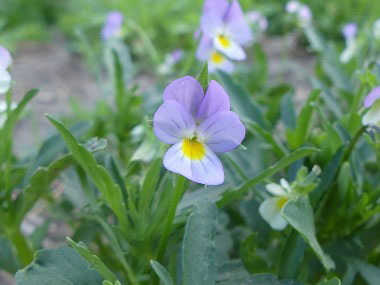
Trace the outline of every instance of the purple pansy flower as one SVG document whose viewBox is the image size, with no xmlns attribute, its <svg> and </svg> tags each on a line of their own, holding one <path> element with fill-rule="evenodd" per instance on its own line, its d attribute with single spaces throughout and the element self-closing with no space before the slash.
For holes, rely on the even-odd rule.
<svg viewBox="0 0 380 285">
<path fill-rule="evenodd" d="M 342 30 L 343 35 L 345 39 L 347 42 L 352 40 L 356 36 L 358 28 L 357 24 L 352 22 L 345 25 L 344 26 Z"/>
<path fill-rule="evenodd" d="M 235 0 L 230 3 L 226 0 L 206 0 L 204 6 L 203 14 L 201 20 L 201 28 L 204 35 L 203 42 L 207 40 L 212 43 L 216 50 L 217 50 L 224 54 L 231 59 L 237 60 L 241 60 L 245 59 L 246 55 L 242 47 L 252 41 L 252 34 L 250 29 L 245 20 L 243 12 L 237 0 Z"/>
<path fill-rule="evenodd" d="M 2 94 L 6 93 L 9 89 L 11 85 L 11 80 L 12 82 L 11 76 L 7 70 L 7 69 L 12 63 L 12 59 L 10 54 L 7 49 L 0 45 L 0 94 Z"/>
<path fill-rule="evenodd" d="M 211 81 L 205 95 L 199 82 L 191 77 L 187 76 L 176 80 L 167 86 L 164 92 L 164 102 L 155 113 L 153 120 L 154 133 L 160 141 L 172 145 L 165 154 L 163 163 L 168 170 L 178 173 L 195 182 L 208 185 L 218 185 L 224 183 L 224 173 L 222 165 L 216 154 L 231 151 L 240 145 L 245 136 L 245 128 L 236 114 L 230 110 L 230 102 L 228 96 L 220 85 L 215 81 Z"/>
<path fill-rule="evenodd" d="M 380 125 L 380 86 L 374 88 L 366 97 L 364 101 L 364 107 L 369 109 L 365 114 L 363 117 L 362 121 L 364 125 Z"/>
<path fill-rule="evenodd" d="M 108 13 L 105 25 L 103 27 L 101 34 L 103 40 L 106 41 L 112 37 L 116 36 L 120 33 L 123 21 L 124 18 L 122 13 L 121 12 L 115 11 L 116 12 L 112 12 Z"/>
</svg>

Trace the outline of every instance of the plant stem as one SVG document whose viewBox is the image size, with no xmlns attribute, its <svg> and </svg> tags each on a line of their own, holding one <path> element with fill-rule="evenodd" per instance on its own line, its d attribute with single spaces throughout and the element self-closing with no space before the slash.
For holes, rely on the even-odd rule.
<svg viewBox="0 0 380 285">
<path fill-rule="evenodd" d="M 32 262 L 33 258 L 33 251 L 28 241 L 25 236 L 21 233 L 20 229 L 18 227 L 9 230 L 8 233 L 9 240 L 11 241 L 16 252 L 16 254 L 23 266 L 27 266 L 28 265 Z"/>
<path fill-rule="evenodd" d="M 358 130 L 358 131 L 353 138 L 350 143 L 343 158 L 342 162 L 348 160 L 356 144 L 363 133 L 367 130 L 368 126 L 363 126 L 362 128 Z"/>
<path fill-rule="evenodd" d="M 175 189 L 173 195 L 168 211 L 165 222 L 164 227 L 159 244 L 158 254 L 157 257 L 157 261 L 161 263 L 164 256 L 165 251 L 168 239 L 171 232 L 172 226 L 174 219 L 177 207 L 178 204 L 185 190 L 185 186 L 186 178 L 180 175 L 179 175 Z"/>
</svg>

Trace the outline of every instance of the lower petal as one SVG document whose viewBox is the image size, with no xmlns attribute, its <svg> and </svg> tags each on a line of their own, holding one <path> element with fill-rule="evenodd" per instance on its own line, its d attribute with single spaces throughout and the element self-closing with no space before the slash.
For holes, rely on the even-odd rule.
<svg viewBox="0 0 380 285">
<path fill-rule="evenodd" d="M 0 69 L 0 94 L 2 94 L 6 93 L 9 89 L 11 85 L 11 77 L 7 70 L 3 69 Z"/>
<path fill-rule="evenodd" d="M 184 150 L 184 140 L 170 147 L 164 157 L 164 166 L 171 171 L 180 174 L 193 181 L 201 184 L 210 185 L 218 185 L 224 183 L 224 173 L 222 164 L 213 151 L 205 145 L 203 145 L 202 153 L 198 155 L 193 155 L 193 158 L 189 156 L 189 150 L 186 150 L 189 146 L 185 146 L 185 151 Z M 196 152 L 200 150 L 192 150 Z"/>
<path fill-rule="evenodd" d="M 218 36 L 214 38 L 214 45 L 216 49 L 223 53 L 228 57 L 231 59 L 236 60 L 243 60 L 247 57 L 242 47 L 237 44 L 224 36 Z"/>
<path fill-rule="evenodd" d="M 259 212 L 263 219 L 268 222 L 271 227 L 276 230 L 281 230 L 285 228 L 287 224 L 287 222 L 281 215 L 282 206 L 284 205 L 284 200 L 286 203 L 287 199 L 286 197 L 279 196 L 281 197 L 274 197 L 266 199 L 260 206 L 259 208 Z"/>
</svg>

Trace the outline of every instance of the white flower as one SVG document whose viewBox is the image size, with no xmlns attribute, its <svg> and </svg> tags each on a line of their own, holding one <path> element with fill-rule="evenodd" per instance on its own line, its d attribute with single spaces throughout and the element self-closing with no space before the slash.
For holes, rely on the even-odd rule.
<svg viewBox="0 0 380 285">
<path fill-rule="evenodd" d="M 287 3 L 286 7 L 286 11 L 289 13 L 296 13 L 300 7 L 302 5 L 297 1 L 291 1 Z"/>
<path fill-rule="evenodd" d="M 380 39 L 380 19 L 376 20 L 374 23 L 373 30 L 374 36 L 376 39 Z"/>
<path fill-rule="evenodd" d="M 7 108 L 7 104 L 5 100 L 0 100 L 0 128 L 2 128 L 7 118 L 7 113 L 6 115 Z M 14 110 L 17 106 L 17 104 L 13 102 L 11 104 L 11 110 Z"/>
<path fill-rule="evenodd" d="M 9 89 L 11 85 L 11 77 L 7 69 L 12 63 L 12 59 L 9 52 L 2 46 L 0 44 L 0 94 L 2 94 L 6 93 Z"/>
<path fill-rule="evenodd" d="M 259 212 L 264 220 L 268 222 L 271 227 L 276 230 L 283 230 L 287 226 L 287 222 L 281 215 L 281 211 L 285 203 L 290 200 L 292 196 L 291 192 L 291 188 L 289 184 L 285 179 L 281 179 L 280 182 L 281 185 L 273 183 L 266 185 L 266 190 L 275 196 L 266 199 L 259 207 Z"/>
</svg>

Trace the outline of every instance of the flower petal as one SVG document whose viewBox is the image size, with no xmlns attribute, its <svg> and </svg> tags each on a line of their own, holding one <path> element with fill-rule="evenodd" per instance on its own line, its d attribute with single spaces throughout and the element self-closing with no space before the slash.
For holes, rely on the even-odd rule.
<svg viewBox="0 0 380 285">
<path fill-rule="evenodd" d="M 238 44 L 243 45 L 251 42 L 253 38 L 251 30 L 249 26 L 245 20 L 244 14 L 238 1 L 234 0 L 231 4 L 225 16 L 226 28 L 226 33 L 232 40 Z"/>
<path fill-rule="evenodd" d="M 224 183 L 224 174 L 223 167 L 220 161 L 210 148 L 204 145 L 205 149 L 204 156 L 200 159 L 191 159 L 185 155 L 183 150 L 184 140 L 173 145 L 165 154 L 163 163 L 166 168 L 171 171 L 180 174 L 193 181 L 199 183 L 207 185 L 218 185 Z"/>
<path fill-rule="evenodd" d="M 236 60 L 243 60 L 247 57 L 242 47 L 237 44 L 237 43 L 232 41 L 231 39 L 227 39 L 227 41 L 223 42 L 223 39 L 222 41 L 220 36 L 214 38 L 213 42 L 216 49 L 223 53 L 228 57 L 231 59 Z"/>
<path fill-rule="evenodd" d="M 195 116 L 202 100 L 204 94 L 203 89 L 198 81 L 193 78 L 189 76 L 185 76 L 174 81 L 165 88 L 164 93 L 164 100 L 172 100 L 176 101 L 181 105 L 193 116 Z"/>
<path fill-rule="evenodd" d="M 223 18 L 229 6 L 228 2 L 225 0 L 206 0 L 204 7 L 203 13 L 201 19 L 201 27 L 204 33 L 211 37 L 213 37 L 224 27 Z"/>
<path fill-rule="evenodd" d="M 213 42 L 211 38 L 204 34 L 203 34 L 201 38 L 196 52 L 196 56 L 198 60 L 203 61 L 207 60 L 209 58 L 210 54 L 213 49 Z"/>
<path fill-rule="evenodd" d="M 8 50 L 2 46 L 0 44 L 0 69 L 7 69 L 12 63 L 12 59 L 10 54 Z"/>
<path fill-rule="evenodd" d="M 380 86 L 376 87 L 366 96 L 366 97 L 364 101 L 364 107 L 367 108 L 369 107 L 379 99 L 380 99 Z"/>
<path fill-rule="evenodd" d="M 268 222 L 271 227 L 276 230 L 282 230 L 286 227 L 287 223 L 287 221 L 281 216 L 281 212 L 283 204 L 283 199 L 286 199 L 283 197 L 274 197 L 266 199 L 259 207 L 259 212 L 263 219 Z"/>
<path fill-rule="evenodd" d="M 197 113 L 196 120 L 203 120 L 218 112 L 226 111 L 230 111 L 230 103 L 229 98 L 223 88 L 219 83 L 214 80 L 212 80 L 209 84 L 208 88 L 204 97 L 201 103 Z"/>
<path fill-rule="evenodd" d="M 245 128 L 238 117 L 234 112 L 230 111 L 223 112 L 219 112 L 207 118 L 197 129 L 199 138 L 201 138 L 205 143 L 209 147 L 216 152 L 225 152 L 230 151 L 234 149 L 240 145 L 245 136 Z"/>
<path fill-rule="evenodd" d="M 279 185 L 274 183 L 270 183 L 265 186 L 267 191 L 276 196 L 286 196 L 288 193 Z"/>
<path fill-rule="evenodd" d="M 12 81 L 11 77 L 8 71 L 4 69 L 0 69 L 0 94 L 2 94 L 6 93 L 9 89 L 11 85 L 11 81 Z"/>
<path fill-rule="evenodd" d="M 176 143 L 183 139 L 183 138 L 192 134 L 195 128 L 195 123 L 191 115 L 186 111 L 184 107 L 177 102 L 172 100 L 168 100 L 163 103 L 156 112 L 154 116 L 153 121 L 154 132 L 158 139 L 165 143 L 172 144 Z"/>
<path fill-rule="evenodd" d="M 379 125 L 380 123 L 380 100 L 377 100 L 369 109 L 365 114 L 362 119 L 363 126 L 364 125 Z"/>
</svg>

